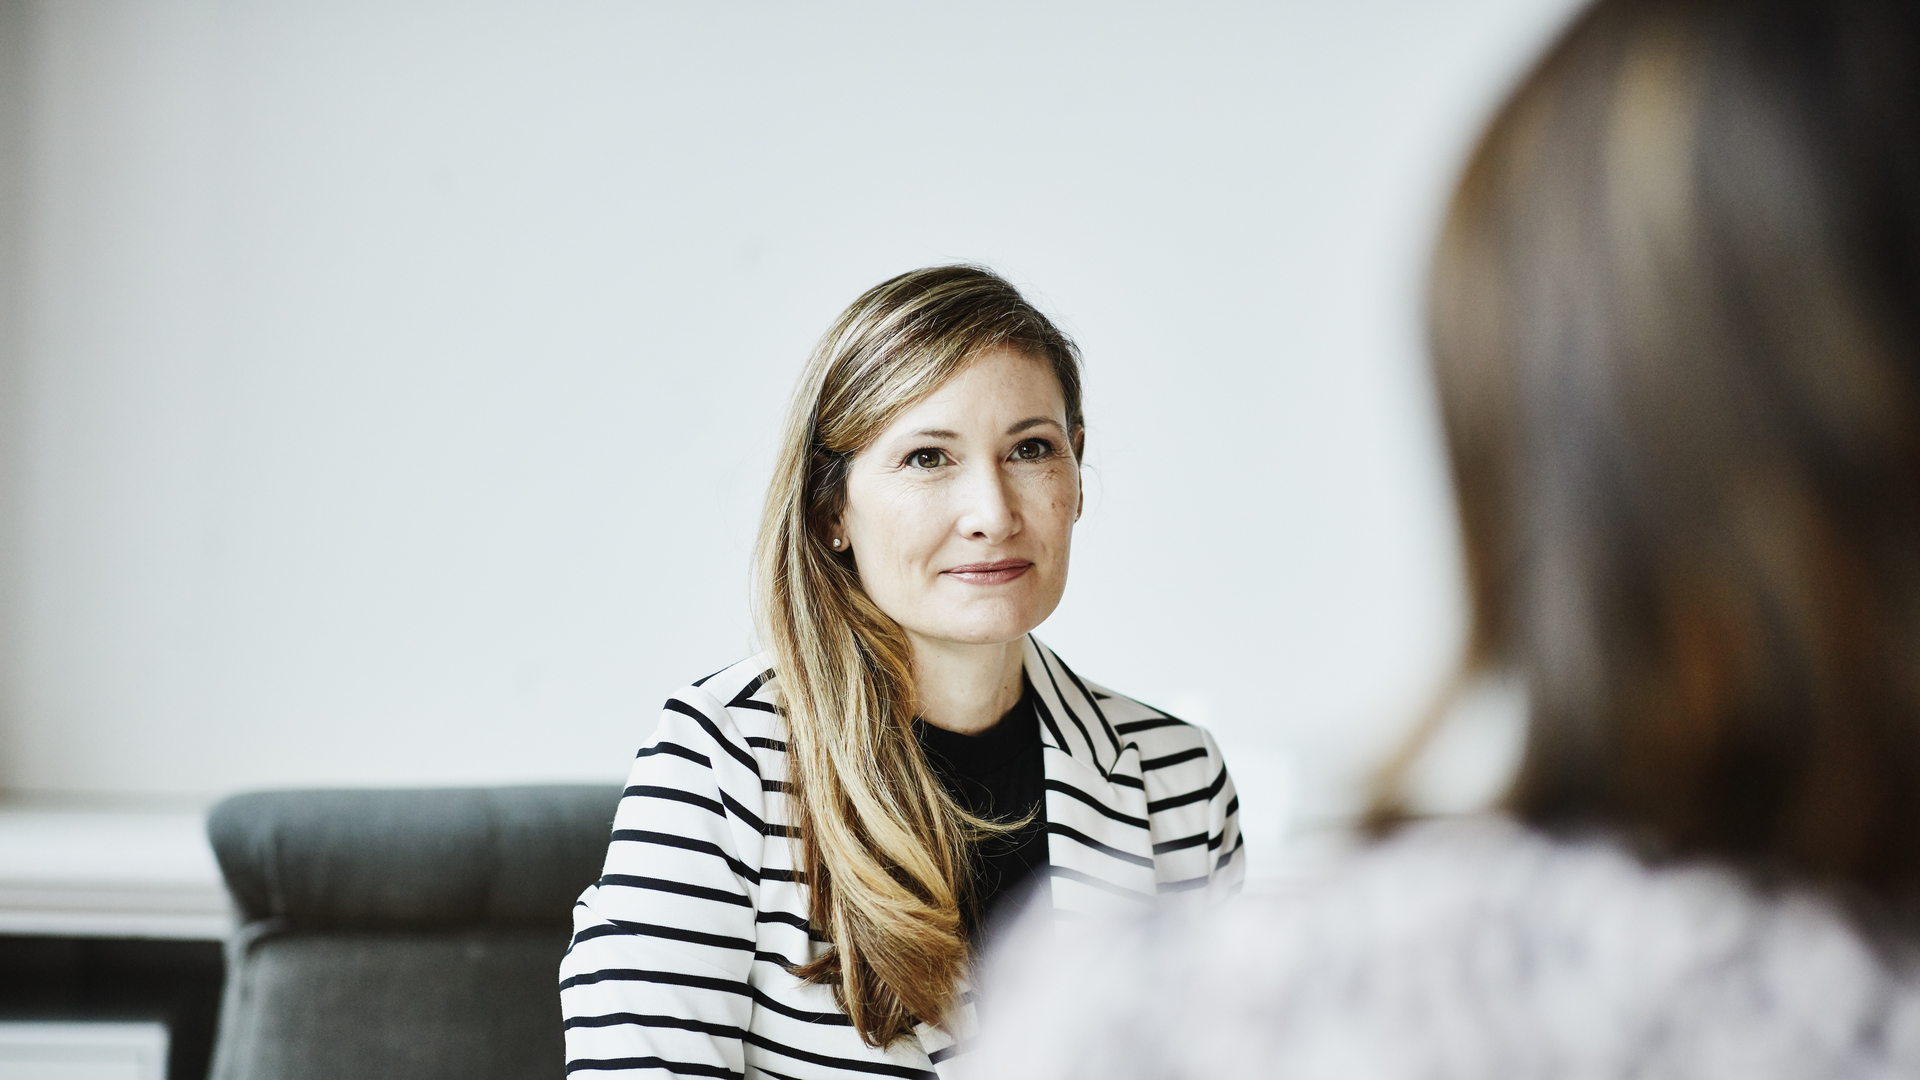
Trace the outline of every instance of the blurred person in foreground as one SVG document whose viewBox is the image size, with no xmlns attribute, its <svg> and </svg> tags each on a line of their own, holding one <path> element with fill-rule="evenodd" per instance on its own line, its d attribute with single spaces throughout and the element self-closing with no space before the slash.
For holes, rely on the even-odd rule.
<svg viewBox="0 0 1920 1080">
<path fill-rule="evenodd" d="M 1291 897 L 1245 900 L 1231 918 L 1197 924 L 1170 913 L 1077 953 L 1069 944 L 1012 950 L 990 981 L 982 1077 L 1867 1077 L 1920 1075 L 1920 400 L 1920 4 L 1866 0 L 1602 0 L 1583 13 L 1514 93 L 1483 136 L 1455 193 L 1432 271 L 1431 346 L 1462 525 L 1472 615 L 1465 672 L 1517 678 L 1529 697 L 1525 754 L 1500 814 L 1411 822 L 1390 767 L 1372 817 L 1376 840 L 1324 880 Z"/>
</svg>

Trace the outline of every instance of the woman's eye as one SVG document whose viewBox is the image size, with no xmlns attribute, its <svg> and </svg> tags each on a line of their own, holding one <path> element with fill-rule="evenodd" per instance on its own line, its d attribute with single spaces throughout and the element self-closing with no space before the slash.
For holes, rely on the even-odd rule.
<svg viewBox="0 0 1920 1080">
<path fill-rule="evenodd" d="M 913 452 L 908 455 L 906 463 L 911 467 L 921 469 L 933 469 L 947 463 L 947 456 L 943 451 L 936 449 L 921 449 Z"/>
<path fill-rule="evenodd" d="M 1052 455 L 1054 449 L 1051 443 L 1042 439 L 1031 439 L 1022 442 L 1015 447 L 1012 456 L 1014 460 L 1027 461 L 1036 461 L 1043 460 Z"/>
</svg>

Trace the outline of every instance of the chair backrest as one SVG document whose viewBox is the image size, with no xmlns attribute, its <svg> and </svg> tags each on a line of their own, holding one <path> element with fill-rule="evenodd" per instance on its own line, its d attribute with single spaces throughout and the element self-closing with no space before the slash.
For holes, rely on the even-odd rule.
<svg viewBox="0 0 1920 1080">
<path fill-rule="evenodd" d="M 227 982 L 212 1073 L 213 1080 L 528 1080 L 563 1076 L 564 1057 L 557 992 L 557 966 L 567 944 L 573 900 L 599 874 L 620 789 L 610 786 L 547 786 L 481 789 L 285 791 L 237 795 L 214 807 L 208 825 L 210 839 L 243 922 L 229 946 Z"/>
</svg>

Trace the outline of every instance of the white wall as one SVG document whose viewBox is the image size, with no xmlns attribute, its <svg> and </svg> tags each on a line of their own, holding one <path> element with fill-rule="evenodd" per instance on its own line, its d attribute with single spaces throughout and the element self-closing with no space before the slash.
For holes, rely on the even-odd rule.
<svg viewBox="0 0 1920 1080">
<path fill-rule="evenodd" d="M 1418 344 L 1418 280 L 1440 198 L 1478 118 L 1570 7 L 1569 0 L 1299 0 L 1206 4 L 528 3 L 9 2 L 0 18 L 0 116 L 4 282 L 4 496 L 0 507 L 0 785 L 16 790 L 204 795 L 262 785 L 617 779 L 665 693 L 749 649 L 745 564 L 778 415 L 801 358 L 838 309 L 869 284 L 916 265 L 966 259 L 995 265 L 1060 316 L 1087 352 L 1092 486 L 1065 605 L 1040 633 L 1086 676 L 1211 723 L 1276 806 L 1287 761 L 1309 815 L 1350 806 L 1356 772 L 1404 723 L 1447 663 L 1460 625 L 1451 520 Z"/>
</svg>

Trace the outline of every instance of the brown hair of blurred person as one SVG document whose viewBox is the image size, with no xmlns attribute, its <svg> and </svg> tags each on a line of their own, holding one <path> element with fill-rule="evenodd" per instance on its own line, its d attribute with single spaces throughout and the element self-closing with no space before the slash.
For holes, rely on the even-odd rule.
<svg viewBox="0 0 1920 1080">
<path fill-rule="evenodd" d="M 1920 4 L 1858 0 L 1603 0 L 1583 14 L 1513 96 L 1479 143 L 1453 199 L 1435 259 L 1429 308 L 1432 350 L 1463 534 L 1471 616 L 1465 672 L 1510 671 L 1526 685 L 1530 713 L 1525 752 L 1506 807 L 1549 832 L 1612 831 L 1654 858 L 1706 856 L 1872 896 L 1908 895 L 1920 881 Z M 1389 822 L 1400 808 L 1390 775 L 1374 819 Z"/>
</svg>

